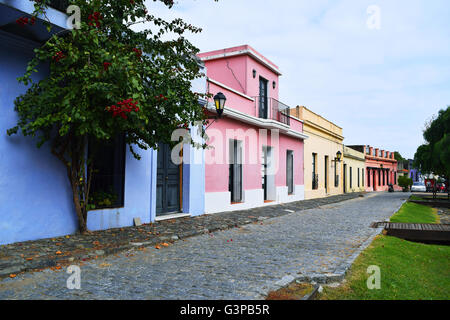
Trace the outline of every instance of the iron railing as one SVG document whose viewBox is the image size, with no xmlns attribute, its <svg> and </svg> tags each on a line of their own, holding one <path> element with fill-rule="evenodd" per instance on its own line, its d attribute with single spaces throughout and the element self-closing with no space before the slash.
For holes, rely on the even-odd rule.
<svg viewBox="0 0 450 320">
<path fill-rule="evenodd" d="M 319 186 L 319 175 L 317 174 L 313 174 L 312 179 L 312 188 L 313 190 L 317 190 Z"/>
<path fill-rule="evenodd" d="M 287 105 L 273 98 L 257 96 L 258 97 L 254 97 L 255 101 L 255 114 L 258 118 L 267 119 L 271 119 L 290 126 L 290 107 Z"/>
</svg>

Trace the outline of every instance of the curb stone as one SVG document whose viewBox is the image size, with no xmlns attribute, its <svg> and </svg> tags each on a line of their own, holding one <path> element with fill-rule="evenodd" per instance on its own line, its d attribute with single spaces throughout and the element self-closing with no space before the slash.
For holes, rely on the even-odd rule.
<svg viewBox="0 0 450 320">
<path fill-rule="evenodd" d="M 309 294 L 305 295 L 301 300 L 315 300 L 315 299 L 317 296 L 321 287 L 320 285 L 316 284 L 314 287 L 313 291 Z"/>
<path fill-rule="evenodd" d="M 363 251 L 371 244 L 377 235 L 381 234 L 385 227 L 379 227 L 374 230 L 371 234 L 358 248 L 348 259 L 335 269 L 334 273 L 318 274 L 301 275 L 295 278 L 289 275 L 284 277 L 273 285 L 271 286 L 271 290 L 266 291 L 268 292 L 278 290 L 284 287 L 290 283 L 285 284 L 288 279 L 294 279 L 290 282 L 296 281 L 294 282 L 301 283 L 303 282 L 312 283 L 317 287 L 314 291 L 314 296 L 312 293 L 309 299 L 303 299 L 306 300 L 313 300 L 317 295 L 321 284 L 326 284 L 340 282 L 344 280 L 347 273 L 356 259 L 360 254 Z M 393 214 L 399 211 L 400 209 L 407 200 L 404 200 L 400 206 L 395 210 Z M 263 290 L 259 290 L 262 297 Z M 268 294 L 266 292 L 265 296 Z"/>
<path fill-rule="evenodd" d="M 226 213 L 217 214 L 218 223 L 215 223 L 205 215 L 205 222 L 208 226 L 208 228 L 195 229 L 195 222 L 192 229 L 188 228 L 172 234 L 165 235 L 157 233 L 150 241 L 142 241 L 132 238 L 126 243 L 120 244 L 114 247 L 90 248 L 84 243 L 75 244 L 76 248 L 85 252 L 74 253 L 70 256 L 52 257 L 45 256 L 37 258 L 31 262 L 20 259 L 16 261 L 11 260 L 6 263 L 2 263 L 2 268 L 0 268 L 0 279 L 7 277 L 11 274 L 16 274 L 55 266 L 59 263 L 63 264 L 70 263 L 76 263 L 85 259 L 91 259 L 96 256 L 104 257 L 133 249 L 153 246 L 161 242 L 168 241 L 172 242 L 203 234 L 206 230 L 210 233 L 258 223 L 267 222 L 280 216 L 306 211 L 306 210 L 325 206 L 331 204 L 340 203 L 353 200 L 358 198 L 360 193 L 341 195 L 326 198 L 316 199 L 312 202 L 308 200 L 299 201 L 298 203 L 290 203 L 251 209 L 243 211 L 241 218 L 239 218 L 240 212 L 229 212 L 233 215 L 227 219 L 228 221 L 220 221 Z M 52 245 L 55 240 L 50 238 L 33 241 L 26 241 L 22 243 L 33 246 L 36 242 L 40 246 Z M 0 246 L 0 249 L 11 250 L 12 254 L 21 248 L 14 244 Z M 47 251 L 49 256 L 53 249 L 44 247 L 42 250 Z M 287 207 L 297 209 L 288 212 L 282 209 L 287 209 Z M 69 250 L 61 246 L 59 250 L 64 251 Z M 257 215 L 251 219 L 246 215 Z M 118 231 L 111 230 L 107 230 L 115 233 Z M 13 249 L 6 249 L 12 245 Z M 276 208 L 279 212 L 273 213 Z M 117 228 L 122 230 L 128 228 Z M 7 255 L 11 253 L 5 251 Z M 98 237 L 101 239 L 101 233 Z"/>
</svg>

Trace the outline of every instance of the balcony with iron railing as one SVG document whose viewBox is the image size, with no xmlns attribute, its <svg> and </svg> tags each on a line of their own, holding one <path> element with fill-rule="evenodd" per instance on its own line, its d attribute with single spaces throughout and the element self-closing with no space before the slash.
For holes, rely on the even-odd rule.
<svg viewBox="0 0 450 320">
<path fill-rule="evenodd" d="M 290 124 L 290 107 L 287 105 L 273 98 L 257 96 L 258 97 L 254 97 L 255 101 L 255 114 L 258 118 L 265 119 L 269 119 L 274 120 L 289 126 Z"/>
</svg>

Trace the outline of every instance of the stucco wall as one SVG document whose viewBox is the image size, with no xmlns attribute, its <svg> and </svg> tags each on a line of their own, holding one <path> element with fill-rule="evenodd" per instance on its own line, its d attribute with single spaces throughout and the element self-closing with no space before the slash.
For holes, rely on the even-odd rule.
<svg viewBox="0 0 450 320">
<path fill-rule="evenodd" d="M 339 162 L 334 161 L 338 152 L 343 153 L 343 142 L 342 129 L 338 126 L 310 110 L 304 107 L 291 108 L 291 114 L 296 117 L 304 121 L 303 126 L 304 133 L 309 136 L 304 145 L 304 160 L 305 166 L 304 170 L 305 192 L 305 199 L 310 199 L 324 197 L 343 193 L 343 161 Z M 316 174 L 318 174 L 318 188 L 313 190 L 313 153 L 317 154 L 316 159 Z M 327 174 L 326 178 L 325 171 L 326 166 L 325 159 L 326 155 L 328 157 Z M 335 185 L 335 175 L 337 176 L 338 186 Z M 325 179 L 327 179 L 327 188 L 325 188 Z"/>
<path fill-rule="evenodd" d="M 304 159 L 305 167 L 304 171 L 305 191 L 305 199 L 310 199 L 324 197 L 332 195 L 341 194 L 343 191 L 343 162 L 337 162 L 337 169 L 336 173 L 339 177 L 339 183 L 338 187 L 335 187 L 335 181 L 334 177 L 335 173 L 335 164 L 334 160 L 338 151 L 343 152 L 343 148 L 341 144 L 332 141 L 308 131 L 308 129 L 305 124 L 305 133 L 310 137 L 305 141 L 304 152 Z M 312 188 L 312 177 L 313 171 L 312 167 L 313 161 L 313 153 L 317 154 L 316 172 L 318 175 L 318 189 L 314 190 Z M 328 156 L 328 190 L 325 189 L 325 156 Z"/>
<path fill-rule="evenodd" d="M 279 151 L 277 155 L 278 163 L 278 169 L 276 172 L 276 186 L 286 186 L 286 151 L 290 150 L 294 151 L 294 184 L 303 185 L 303 140 L 292 138 L 284 135 L 280 135 L 277 144 L 273 144 L 269 130 L 266 140 L 261 137 L 259 133 L 260 128 L 256 127 L 231 119 L 223 118 L 209 127 L 207 134 L 212 138 L 208 143 L 211 148 L 206 150 L 205 157 L 206 167 L 205 171 L 206 179 L 206 192 L 219 192 L 228 190 L 228 171 L 229 139 L 235 138 L 244 142 L 243 148 L 244 152 L 243 183 L 243 189 L 261 189 L 261 154 L 263 145 L 272 146 L 276 147 Z M 230 134 L 227 136 L 227 129 Z"/>
<path fill-rule="evenodd" d="M 77 231 L 77 221 L 74 211 L 70 187 L 64 166 L 51 154 L 48 143 L 38 150 L 35 140 L 21 135 L 7 136 L 5 131 L 17 124 L 17 115 L 14 109 L 14 99 L 27 89 L 15 80 L 23 74 L 27 63 L 32 57 L 34 46 L 30 42 L 0 31 L 0 39 L 3 45 L 0 49 L 0 108 L 1 112 L 0 121 L 0 244 L 72 234 Z M 87 222 L 89 230 L 96 230 L 132 226 L 134 217 L 139 217 L 144 224 L 155 220 L 156 212 L 156 192 L 157 150 L 139 151 L 142 159 L 136 160 L 127 147 L 125 166 L 125 188 L 124 207 L 115 209 L 90 210 Z M 183 166 L 183 211 L 195 215 L 204 214 L 204 151 L 186 145 L 184 156 L 187 161 Z M 200 91 L 205 89 L 205 78 L 193 84 L 193 88 Z M 47 74 L 42 70 L 35 78 L 43 77 Z M 194 128 L 193 136 L 198 138 Z"/>
<path fill-rule="evenodd" d="M 365 169 L 365 160 L 364 153 L 360 152 L 344 146 L 344 160 L 343 164 L 347 164 L 347 169 L 345 185 L 345 192 L 349 193 L 352 192 L 361 192 L 365 191 L 366 170 Z M 352 170 L 352 180 L 350 184 L 350 167 Z M 359 173 L 359 180 L 358 177 L 358 171 Z"/>
<path fill-rule="evenodd" d="M 0 83 L 0 183 L 0 244 L 64 235 L 75 232 L 77 227 L 75 216 L 72 211 L 73 208 L 69 184 L 64 166 L 52 155 L 48 143 L 39 149 L 35 147 L 37 140 L 20 135 L 6 136 L 6 130 L 16 125 L 18 117 L 14 109 L 14 99 L 19 95 L 25 92 L 25 87 L 17 82 L 16 78 L 22 76 L 25 71 L 27 63 L 32 57 L 34 45 L 19 38 L 0 32 Z M 43 71 L 38 75 L 34 76 L 36 80 L 47 74 Z"/>
</svg>

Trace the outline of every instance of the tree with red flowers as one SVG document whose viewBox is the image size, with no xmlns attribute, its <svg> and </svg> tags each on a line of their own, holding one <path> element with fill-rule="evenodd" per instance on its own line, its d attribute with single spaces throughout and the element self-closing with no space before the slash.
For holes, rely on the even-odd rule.
<svg viewBox="0 0 450 320">
<path fill-rule="evenodd" d="M 110 141 L 119 134 L 125 134 L 126 142 L 134 156 L 139 159 L 138 149 L 156 148 L 159 142 L 170 143 L 171 132 L 180 126 L 205 119 L 203 111 L 197 100 L 203 95 L 191 91 L 192 80 L 202 76 L 196 56 L 198 50 L 184 36 L 185 32 L 197 33 L 201 30 L 179 19 L 166 21 L 149 13 L 142 0 L 69 0 L 69 4 L 77 5 L 81 10 L 81 27 L 53 35 L 45 44 L 35 50 L 35 56 L 29 63 L 25 75 L 18 80 L 29 87 L 26 92 L 15 100 L 15 109 L 19 116 L 18 125 L 8 131 L 9 136 L 20 131 L 26 136 L 38 137 L 38 147 L 47 142 L 51 144 L 51 151 L 65 166 L 73 195 L 73 201 L 80 231 L 87 232 L 87 213 L 92 207 L 89 197 L 93 159 L 86 154 L 88 138 L 101 142 Z M 35 11 L 31 19 L 19 19 L 17 23 L 31 29 L 37 16 L 42 17 L 50 0 L 35 1 Z M 34 82 L 31 77 L 33 72 L 45 65 L 49 65 L 49 75 L 42 80 Z M 138 23 L 146 23 L 147 28 L 141 31 L 135 31 L 130 28 Z M 163 3 L 170 9 L 173 5 L 173 0 L 155 0 Z M 172 34 L 173 40 L 161 40 L 168 34 Z"/>
</svg>

